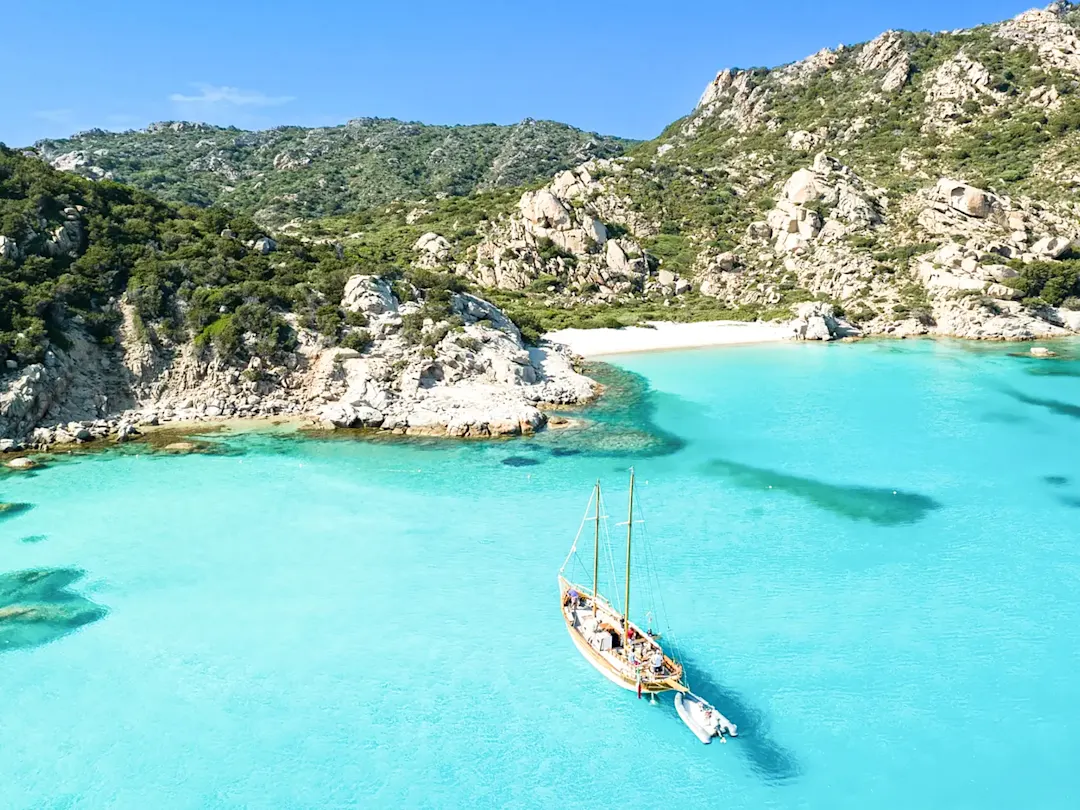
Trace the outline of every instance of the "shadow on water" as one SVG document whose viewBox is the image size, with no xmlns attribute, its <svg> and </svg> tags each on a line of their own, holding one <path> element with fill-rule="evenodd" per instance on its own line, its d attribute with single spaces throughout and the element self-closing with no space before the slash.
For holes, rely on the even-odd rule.
<svg viewBox="0 0 1080 810">
<path fill-rule="evenodd" d="M 778 490 L 800 498 L 816 506 L 852 520 L 864 520 L 882 526 L 896 526 L 913 524 L 925 518 L 929 512 L 941 508 L 941 503 L 927 496 L 884 488 L 831 484 L 816 479 L 785 474 L 772 470 L 720 459 L 715 459 L 706 465 L 707 471 L 743 488 L 765 491 Z"/>
<path fill-rule="evenodd" d="M 1080 420 L 1080 406 L 1058 400 L 1028 396 L 1011 388 L 1003 387 L 998 389 L 1004 394 L 1024 404 L 1043 408 L 1055 414 Z"/>
<path fill-rule="evenodd" d="M 1049 365 L 1031 366 L 1024 369 L 1026 375 L 1042 377 L 1061 377 L 1080 378 L 1080 365 L 1073 363 L 1059 363 L 1051 366 Z"/>
<path fill-rule="evenodd" d="M 71 586 L 84 576 L 84 572 L 76 569 L 37 569 L 0 574 L 0 652 L 43 646 L 106 616 L 107 609 L 70 590 Z"/>
<path fill-rule="evenodd" d="M 32 508 L 32 504 L 24 503 L 0 503 L 0 522 L 17 516 L 24 513 Z"/>
<path fill-rule="evenodd" d="M 510 456 L 500 460 L 503 465 L 514 467 L 523 467 L 536 466 L 542 463 L 541 461 L 536 459 L 522 456 Z"/>
<path fill-rule="evenodd" d="M 1076 509 L 1080 509 L 1080 497 L 1076 496 L 1059 496 L 1059 501 L 1065 506 Z"/>
<path fill-rule="evenodd" d="M 984 413 L 981 418 L 985 422 L 1010 425 L 1021 424 L 1030 421 L 1027 417 L 1014 413 L 999 411 Z"/>
<path fill-rule="evenodd" d="M 801 769 L 793 753 L 771 737 L 766 714 L 736 691 L 717 682 L 691 662 L 683 661 L 687 681 L 693 692 L 713 705 L 738 728 L 738 736 L 728 744 L 729 748 L 733 746 L 746 757 L 753 772 L 769 784 L 782 784 L 800 776 Z M 681 723 L 672 703 L 670 710 L 677 722 Z"/>
<path fill-rule="evenodd" d="M 1067 485 L 1070 481 L 1069 477 L 1061 475 L 1047 475 L 1042 479 L 1047 485 L 1058 487 Z"/>
<path fill-rule="evenodd" d="M 568 416 L 582 420 L 582 426 L 569 429 L 544 432 L 537 437 L 554 456 L 582 453 L 592 456 L 613 457 L 658 457 L 676 453 L 686 445 L 685 440 L 661 428 L 655 421 L 660 395 L 651 388 L 646 378 L 639 374 L 605 363 L 587 363 L 582 371 L 604 387 L 603 395 L 581 410 L 563 412 Z M 565 445 L 572 445 L 573 450 L 567 450 Z"/>
<path fill-rule="evenodd" d="M 570 457 L 583 454 L 581 450 L 573 448 L 552 447 L 549 452 L 553 457 Z"/>
</svg>

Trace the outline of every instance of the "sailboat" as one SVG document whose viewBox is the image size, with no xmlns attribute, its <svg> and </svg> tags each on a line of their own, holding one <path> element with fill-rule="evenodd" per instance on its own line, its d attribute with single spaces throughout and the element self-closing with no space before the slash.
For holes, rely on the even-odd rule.
<svg viewBox="0 0 1080 810">
<path fill-rule="evenodd" d="M 617 609 L 599 590 L 601 522 L 604 518 L 600 485 L 598 480 L 577 537 L 558 577 L 562 614 L 572 641 L 588 662 L 610 681 L 627 690 L 651 695 L 673 690 L 680 693 L 690 691 L 684 682 L 683 669 L 676 656 L 663 649 L 659 635 L 653 633 L 651 625 L 644 631 L 630 619 L 631 576 L 634 517 L 634 472 L 631 468 L 626 529 L 626 548 L 625 587 L 622 609 Z M 567 566 L 576 559 L 577 543 L 587 523 L 592 523 L 594 537 L 591 587 L 572 582 L 566 576 Z"/>
<path fill-rule="evenodd" d="M 706 701 L 690 691 L 673 641 L 667 651 L 661 644 L 661 635 L 653 633 L 651 618 L 645 631 L 630 620 L 630 608 L 634 514 L 635 476 L 631 468 L 626 529 L 625 591 L 621 611 L 599 591 L 601 528 L 604 518 L 600 482 L 596 484 L 574 543 L 558 574 L 561 611 L 571 639 L 584 658 L 611 682 L 638 695 L 649 694 L 653 702 L 657 693 L 675 691 L 675 708 L 679 716 L 700 741 L 707 744 L 716 736 L 725 743 L 725 736 L 737 736 L 737 727 Z M 581 562 L 577 554 L 578 543 L 586 526 L 591 523 L 593 531 L 592 588 L 571 581 L 565 574 L 572 561 Z"/>
</svg>

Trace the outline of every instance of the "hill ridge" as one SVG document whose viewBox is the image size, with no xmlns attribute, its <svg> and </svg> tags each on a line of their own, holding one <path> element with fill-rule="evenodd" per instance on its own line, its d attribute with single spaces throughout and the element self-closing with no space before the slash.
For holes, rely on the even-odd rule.
<svg viewBox="0 0 1080 810">
<path fill-rule="evenodd" d="M 477 190 L 534 183 L 586 159 L 620 155 L 632 141 L 590 133 L 556 122 L 528 118 L 511 125 L 482 124 L 432 125 L 389 118 L 362 117 L 329 127 L 280 126 L 258 131 L 187 121 L 156 122 L 143 129 L 120 132 L 90 130 L 62 139 L 42 139 L 31 148 L 54 167 L 93 179 L 112 179 L 145 188 L 170 201 L 203 205 L 223 204 L 252 215 L 267 224 L 350 212 L 404 197 L 420 198 L 440 194 L 459 196 Z"/>
</svg>

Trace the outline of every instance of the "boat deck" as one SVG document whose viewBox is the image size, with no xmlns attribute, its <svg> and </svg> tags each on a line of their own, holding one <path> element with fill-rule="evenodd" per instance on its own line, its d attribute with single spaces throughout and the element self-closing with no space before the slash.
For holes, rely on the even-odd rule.
<svg viewBox="0 0 1080 810">
<path fill-rule="evenodd" d="M 583 652 L 587 651 L 593 658 L 592 663 L 608 677 L 628 689 L 636 689 L 639 678 L 643 692 L 652 692 L 678 689 L 681 685 L 682 667 L 666 654 L 657 640 L 631 622 L 629 649 L 623 634 L 622 616 L 602 599 L 595 600 L 589 595 L 579 595 L 576 605 L 571 605 L 568 594 L 563 596 L 563 614 L 572 635 L 576 635 Z M 659 670 L 652 665 L 658 652 L 662 658 Z"/>
</svg>

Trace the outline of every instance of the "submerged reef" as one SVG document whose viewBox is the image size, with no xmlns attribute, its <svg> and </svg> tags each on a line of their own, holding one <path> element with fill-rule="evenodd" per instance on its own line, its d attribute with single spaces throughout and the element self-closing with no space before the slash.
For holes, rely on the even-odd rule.
<svg viewBox="0 0 1080 810">
<path fill-rule="evenodd" d="M 655 421 L 657 394 L 642 375 L 604 363 L 592 362 L 584 364 L 583 372 L 603 386 L 603 394 L 583 409 L 564 411 L 565 415 L 581 422 L 579 426 L 540 434 L 537 440 L 546 444 L 552 455 L 572 455 L 580 453 L 598 456 L 613 456 L 658 457 L 672 454 L 685 447 L 685 440 L 663 429 Z"/>
<path fill-rule="evenodd" d="M 777 490 L 800 498 L 830 512 L 856 521 L 863 520 L 882 526 L 895 526 L 916 523 L 930 512 L 940 508 L 941 504 L 928 496 L 886 488 L 833 484 L 813 478 L 793 475 L 722 459 L 715 459 L 707 464 L 707 471 L 741 487 L 759 490 Z"/>
<path fill-rule="evenodd" d="M 0 521 L 15 517 L 27 511 L 32 508 L 32 504 L 24 503 L 6 503 L 0 502 Z"/>
<path fill-rule="evenodd" d="M 0 574 L 0 653 L 45 645 L 66 635 L 85 625 L 98 621 L 108 615 L 105 608 L 69 589 L 85 575 L 79 569 L 35 569 Z"/>
<path fill-rule="evenodd" d="M 506 466 L 517 467 L 522 467 L 535 466 L 543 463 L 537 459 L 520 456 L 510 456 L 501 460 L 501 463 Z"/>
</svg>

